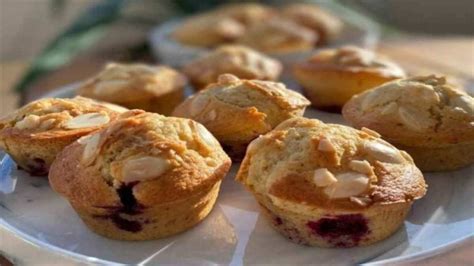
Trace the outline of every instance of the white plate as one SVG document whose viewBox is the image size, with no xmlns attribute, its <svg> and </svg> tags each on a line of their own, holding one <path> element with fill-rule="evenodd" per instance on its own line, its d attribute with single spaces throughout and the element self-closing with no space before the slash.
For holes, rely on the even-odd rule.
<svg viewBox="0 0 474 266">
<path fill-rule="evenodd" d="M 401 229 L 388 239 L 371 246 L 346 249 L 329 249 L 301 246 L 290 242 L 271 229 L 266 220 L 259 214 L 258 207 L 252 196 L 233 180 L 238 165 L 235 165 L 225 179 L 215 208 L 203 222 L 190 230 L 176 236 L 154 241 L 132 242 L 110 240 L 97 235 L 88 230 L 65 199 L 61 197 L 51 190 L 46 179 L 30 176 L 22 171 L 18 170 L 10 158 L 0 154 L 0 225 L 14 234 L 44 249 L 62 254 L 81 261 L 100 264 L 159 264 L 200 265 L 227 264 L 234 265 L 272 263 L 277 264 L 348 264 L 372 262 L 379 263 L 400 262 L 433 255 L 455 247 L 473 237 L 474 227 L 474 166 L 453 172 L 426 174 L 426 180 L 429 185 L 428 195 L 414 204 L 413 208 Z M 343 123 L 340 115 L 321 112 L 310 109 L 305 116 L 318 118 L 326 122 Z M 47 96 L 65 97 L 72 96 L 73 86 L 68 86 Z"/>
<path fill-rule="evenodd" d="M 149 41 L 153 54 L 161 63 L 177 67 L 181 67 L 185 64 L 199 55 L 210 51 L 210 49 L 182 44 L 170 38 L 170 35 L 183 19 L 176 19 L 161 24 L 152 30 L 149 37 Z M 379 27 L 374 22 L 352 10 L 340 5 L 336 5 L 328 1 L 320 3 L 331 10 L 340 17 L 344 24 L 343 31 L 338 38 L 329 45 L 319 48 L 335 47 L 348 44 L 356 45 L 370 49 L 374 48 L 378 41 L 379 37 Z M 306 58 L 316 50 L 311 51 L 281 54 L 270 54 L 270 56 L 277 58 L 286 64 L 290 64 L 294 62 L 300 61 Z"/>
</svg>

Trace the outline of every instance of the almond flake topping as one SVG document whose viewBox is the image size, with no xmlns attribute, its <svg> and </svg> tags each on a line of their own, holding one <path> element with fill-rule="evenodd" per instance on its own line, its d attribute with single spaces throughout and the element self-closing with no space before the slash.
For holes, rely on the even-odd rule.
<svg viewBox="0 0 474 266">
<path fill-rule="evenodd" d="M 319 142 L 318 146 L 318 150 L 324 152 L 335 152 L 336 150 L 335 146 L 332 143 L 328 138 L 324 137 L 322 137 Z"/>
<path fill-rule="evenodd" d="M 202 140 L 203 140 L 207 145 L 212 146 L 216 145 L 217 141 L 213 135 L 201 124 L 197 123 L 197 131 Z"/>
<path fill-rule="evenodd" d="M 337 182 L 334 183 L 324 189 L 324 193 L 331 199 L 348 198 L 352 196 L 357 196 L 363 193 L 367 190 L 369 182 L 369 178 L 365 175 L 360 173 L 354 172 L 347 172 L 340 174 L 336 175 Z"/>
<path fill-rule="evenodd" d="M 102 125 L 108 123 L 110 120 L 109 116 L 105 114 L 99 113 L 87 113 L 75 117 L 69 120 L 65 123 L 65 127 L 68 129 L 78 129 L 83 128 L 94 127 Z"/>
<path fill-rule="evenodd" d="M 381 136 L 378 132 L 375 131 L 365 127 L 362 127 L 361 130 L 362 131 L 366 133 L 371 136 L 378 138 L 382 137 Z"/>
<path fill-rule="evenodd" d="M 325 187 L 337 182 L 337 180 L 331 172 L 326 168 L 321 168 L 314 171 L 313 180 L 314 183 L 319 187 Z"/>
<path fill-rule="evenodd" d="M 121 173 L 117 178 L 121 181 L 127 183 L 137 181 L 142 181 L 151 179 L 156 178 L 163 174 L 170 168 L 170 164 L 165 159 L 158 157 L 145 156 L 139 158 L 127 160 L 124 162 Z"/>
<path fill-rule="evenodd" d="M 15 124 L 15 128 L 17 128 L 21 130 L 26 129 L 32 129 L 38 127 L 40 123 L 40 117 L 36 115 L 28 115 L 20 121 L 19 121 Z"/>
<path fill-rule="evenodd" d="M 369 155 L 373 157 L 377 160 L 381 162 L 392 163 L 400 163 L 404 162 L 404 159 L 399 151 L 395 148 L 388 146 L 389 145 L 384 143 L 381 141 L 378 140 L 374 141 L 366 141 L 364 144 L 364 148 Z"/>
<path fill-rule="evenodd" d="M 349 167 L 350 169 L 363 174 L 371 175 L 373 174 L 373 170 L 369 162 L 365 160 L 353 160 L 349 162 Z"/>
<path fill-rule="evenodd" d="M 95 133 L 97 134 L 87 135 L 78 139 L 78 142 L 83 145 L 85 145 L 82 156 L 81 162 L 86 165 L 88 165 L 93 161 L 95 157 L 98 152 L 98 148 L 101 135 L 100 133 Z"/>
</svg>

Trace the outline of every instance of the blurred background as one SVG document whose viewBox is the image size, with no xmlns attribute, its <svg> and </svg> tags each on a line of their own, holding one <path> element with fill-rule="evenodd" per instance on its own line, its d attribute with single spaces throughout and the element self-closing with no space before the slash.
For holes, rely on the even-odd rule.
<svg viewBox="0 0 474 266">
<path fill-rule="evenodd" d="M 198 1 L 186 0 L 53 0 L 0 0 L 0 49 L 2 110 L 9 110 L 18 103 L 9 99 L 21 97 L 9 88 L 16 88 L 16 92 L 22 92 L 23 101 L 39 96 L 34 93 L 30 97 L 28 91 L 33 83 L 38 87 L 52 87 L 65 84 L 65 79 L 76 80 L 87 75 L 106 60 L 112 58 L 116 60 L 136 60 L 150 57 L 146 41 L 149 30 L 159 23 L 174 17 L 185 15 L 204 10 L 225 2 L 239 2 L 233 1 L 204 0 Z M 420 35 L 453 36 L 472 36 L 474 32 L 473 22 L 474 0 L 456 0 L 452 1 L 438 0 L 343 0 L 335 1 L 325 0 L 309 2 L 337 3 L 357 11 L 382 25 L 382 32 L 385 36 L 391 36 L 395 33 L 406 33 Z M 41 78 L 51 71 L 68 65 L 72 60 L 79 60 L 90 67 L 84 68 L 75 68 L 75 75 L 55 77 L 56 82 L 41 83 Z M 290 1 L 280 0 L 270 1 L 261 1 L 268 4 L 283 4 Z M 471 61 L 472 53 L 466 57 Z"/>
<path fill-rule="evenodd" d="M 152 61 L 150 48 L 147 44 L 149 31 L 158 24 L 169 19 L 205 10 L 222 3 L 235 1 L 200 0 L 23 0 L 0 0 L 0 115 L 12 110 L 21 102 L 25 102 L 37 97 L 47 91 L 69 83 L 83 79 L 98 69 L 108 60 L 133 61 Z M 380 47 L 388 54 L 403 63 L 420 68 L 428 68 L 437 72 L 447 72 L 470 81 L 474 80 L 474 0 L 333 0 L 307 1 L 336 4 L 354 10 L 378 23 L 382 33 Z M 10 256 L 24 259 L 24 263 L 47 264 L 51 262 L 51 256 L 13 237 L 0 229 L 0 248 Z M 261 1 L 268 4 L 282 4 L 293 1 L 278 0 L 272 1 Z M 63 265 L 63 258 L 56 258 L 57 265 Z M 458 263 L 466 263 L 466 257 L 459 257 Z M 468 248 L 464 253 L 472 253 L 472 248 Z M 438 258 L 438 265 L 445 264 Z M 28 251 L 29 256 L 23 256 Z"/>
</svg>

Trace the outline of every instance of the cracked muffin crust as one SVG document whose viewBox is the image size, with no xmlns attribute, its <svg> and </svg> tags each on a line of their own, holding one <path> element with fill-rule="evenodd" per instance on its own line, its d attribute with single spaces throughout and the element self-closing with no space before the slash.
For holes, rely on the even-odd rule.
<svg viewBox="0 0 474 266">
<path fill-rule="evenodd" d="M 425 171 L 436 171 L 451 170 L 466 166 L 474 162 L 474 98 L 447 83 L 445 78 L 432 75 L 414 77 L 391 82 L 355 96 L 343 107 L 343 115 L 345 119 L 357 127 L 366 127 L 377 131 L 388 141 L 410 153 L 418 167 Z"/>
<path fill-rule="evenodd" d="M 313 49 L 318 39 L 318 35 L 313 31 L 290 20 L 278 18 L 265 21 L 251 26 L 236 42 L 240 44 L 245 45 L 265 53 L 276 54 L 298 52 L 307 51 Z"/>
<path fill-rule="evenodd" d="M 48 98 L 35 101 L 28 104 L 8 115 L 0 119 L 0 148 L 4 149 L 15 161 L 19 167 L 33 175 L 38 176 L 42 176 L 47 175 L 50 166 L 58 153 L 66 146 L 73 142 L 77 139 L 94 131 L 100 128 L 111 121 L 115 120 L 118 115 L 127 109 L 120 107 L 102 103 L 89 99 L 81 97 L 76 97 L 71 99 Z"/>
<path fill-rule="evenodd" d="M 252 192 L 274 228 L 292 241 L 302 244 L 326 247 L 349 247 L 371 244 L 386 238 L 394 233 L 402 224 L 414 200 L 421 198 L 427 192 L 423 176 L 407 153 L 399 150 L 383 140 L 377 133 L 368 129 L 358 130 L 337 124 L 326 124 L 318 120 L 303 118 L 293 118 L 282 123 L 272 131 L 252 141 L 249 146 L 236 178 L 240 182 Z"/>
<path fill-rule="evenodd" d="M 290 4 L 283 7 L 281 11 L 282 16 L 306 27 L 311 29 L 317 33 L 320 37 L 318 43 L 324 44 L 329 42 L 335 39 L 341 32 L 343 28 L 343 24 L 341 20 L 327 11 L 323 9 L 316 5 L 312 4 L 296 3 L 298 4 Z"/>
<path fill-rule="evenodd" d="M 51 168 L 49 179 L 52 188 L 67 199 L 85 223 L 92 231 L 110 238 L 128 240 L 137 240 L 156 239 L 181 232 L 195 225 L 206 217 L 214 205 L 222 179 L 230 169 L 231 162 L 215 138 L 201 124 L 188 119 L 169 117 L 137 110 L 132 110 L 121 115 L 119 119 L 96 133 L 82 138 L 67 147 L 61 152 Z"/>
<path fill-rule="evenodd" d="M 316 108 L 339 111 L 346 102 L 354 95 L 382 84 L 389 81 L 405 77 L 405 73 L 400 67 L 383 56 L 367 50 L 353 46 L 347 46 L 337 49 L 328 49 L 318 52 L 305 61 L 294 65 L 293 72 L 294 77 L 303 88 L 306 94 Z"/>
<path fill-rule="evenodd" d="M 141 109 L 152 112 L 168 115 L 183 99 L 183 91 L 187 81 L 184 75 L 169 67 L 161 65 L 156 66 L 141 64 L 130 64 L 108 63 L 100 73 L 86 81 L 78 88 L 77 93 L 82 96 L 117 104 L 132 109 Z"/>
<path fill-rule="evenodd" d="M 190 118 L 203 124 L 209 131 L 213 133 L 233 159 L 239 160 L 243 157 L 248 143 L 260 135 L 268 132 L 286 119 L 298 116 L 302 116 L 309 103 L 302 95 L 286 88 L 284 84 L 267 81 L 241 79 L 229 74 L 220 75 L 217 83 L 209 85 L 207 88 L 188 98 L 174 110 L 173 115 Z"/>
<path fill-rule="evenodd" d="M 190 62 L 184 66 L 183 71 L 189 78 L 193 84 L 198 89 L 202 89 L 208 84 L 216 82 L 219 75 L 227 73 L 232 74 L 240 78 L 248 79 L 271 80 L 277 80 L 283 68 L 280 62 L 250 48 L 238 45 L 226 45 L 218 48 L 210 53 L 205 55 Z"/>
</svg>

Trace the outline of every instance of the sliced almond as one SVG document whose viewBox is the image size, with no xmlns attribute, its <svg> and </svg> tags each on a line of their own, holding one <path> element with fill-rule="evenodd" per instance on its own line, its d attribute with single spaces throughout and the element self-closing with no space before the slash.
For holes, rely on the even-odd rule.
<svg viewBox="0 0 474 266">
<path fill-rule="evenodd" d="M 47 120 L 46 120 L 42 122 L 41 121 L 40 128 L 43 130 L 47 130 L 52 128 L 56 122 L 56 120 L 52 118 Z"/>
<path fill-rule="evenodd" d="M 319 187 L 325 187 L 337 182 L 337 180 L 331 172 L 326 168 L 322 168 L 315 170 L 313 177 L 313 182 Z"/>
<path fill-rule="evenodd" d="M 30 129 L 32 129 L 38 127 L 40 123 L 40 117 L 36 115 L 28 115 L 20 121 L 19 121 L 15 124 L 15 128 L 17 128 L 21 130 Z"/>
<path fill-rule="evenodd" d="M 170 164 L 165 159 L 158 157 L 145 156 L 139 158 L 127 160 L 124 162 L 121 173 L 117 178 L 122 182 L 127 183 L 137 181 L 142 181 L 151 179 L 156 178 L 166 172 L 170 168 Z"/>
<path fill-rule="evenodd" d="M 218 143 L 214 136 L 201 124 L 197 123 L 197 131 L 201 138 L 207 145 L 212 146 L 216 145 Z"/>
<path fill-rule="evenodd" d="M 392 102 L 382 108 L 381 113 L 383 115 L 390 115 L 396 113 L 398 109 L 398 106 L 396 102 Z"/>
<path fill-rule="evenodd" d="M 450 100 L 450 105 L 459 108 L 466 113 L 472 115 L 474 115 L 474 99 L 471 97 L 467 95 L 461 95 L 463 96 L 456 97 Z"/>
<path fill-rule="evenodd" d="M 353 160 L 349 162 L 349 167 L 350 169 L 363 174 L 371 175 L 373 174 L 373 170 L 369 162 L 365 160 Z"/>
<path fill-rule="evenodd" d="M 88 165 L 93 162 L 94 159 L 98 152 L 98 148 L 101 135 L 100 133 L 96 133 L 96 134 L 87 135 L 78 139 L 79 144 L 85 145 L 82 156 L 81 163 Z"/>
<path fill-rule="evenodd" d="M 324 152 L 336 152 L 336 149 L 332 142 L 327 138 L 323 137 L 322 137 L 319 142 L 318 146 L 318 150 Z"/>
<path fill-rule="evenodd" d="M 191 100 L 190 107 L 189 111 L 191 116 L 194 117 L 198 116 L 205 108 L 209 102 L 209 98 L 208 97 L 204 95 L 198 94 Z"/>
<path fill-rule="evenodd" d="M 83 128 L 94 127 L 102 125 L 108 123 L 110 120 L 109 116 L 105 114 L 99 113 L 87 113 L 74 117 L 75 118 L 69 120 L 65 123 L 65 127 L 68 129 L 78 129 Z"/>
<path fill-rule="evenodd" d="M 422 131 L 427 129 L 434 124 L 434 120 L 432 119 L 430 114 L 428 111 L 416 108 L 417 107 L 411 107 L 405 106 L 407 107 L 400 107 L 398 110 L 398 115 L 399 121 L 403 123 L 408 129 L 415 131 Z"/>
<path fill-rule="evenodd" d="M 354 172 L 349 172 L 336 175 L 337 182 L 334 183 L 326 187 L 323 191 L 330 199 L 348 198 L 352 196 L 357 196 L 363 193 L 367 190 L 369 182 L 369 178 L 365 175 L 360 173 Z"/>
<path fill-rule="evenodd" d="M 381 162 L 392 163 L 400 163 L 404 162 L 404 159 L 399 150 L 386 144 L 379 140 L 375 140 L 371 141 L 366 141 L 364 144 L 364 150 L 371 156 L 377 160 Z"/>
<path fill-rule="evenodd" d="M 113 104 L 105 102 L 101 102 L 100 104 L 110 109 L 111 110 L 115 111 L 119 113 L 123 113 L 128 111 L 130 110 L 126 108 L 116 104 Z"/>
<path fill-rule="evenodd" d="M 361 206 L 366 206 L 372 202 L 373 201 L 369 198 L 367 197 L 359 197 L 353 196 L 349 198 L 351 202 L 353 202 Z"/>
<path fill-rule="evenodd" d="M 379 133 L 368 128 L 364 127 L 362 127 L 361 130 L 362 131 L 366 133 L 371 136 L 378 138 L 382 137 L 381 136 Z"/>
</svg>

